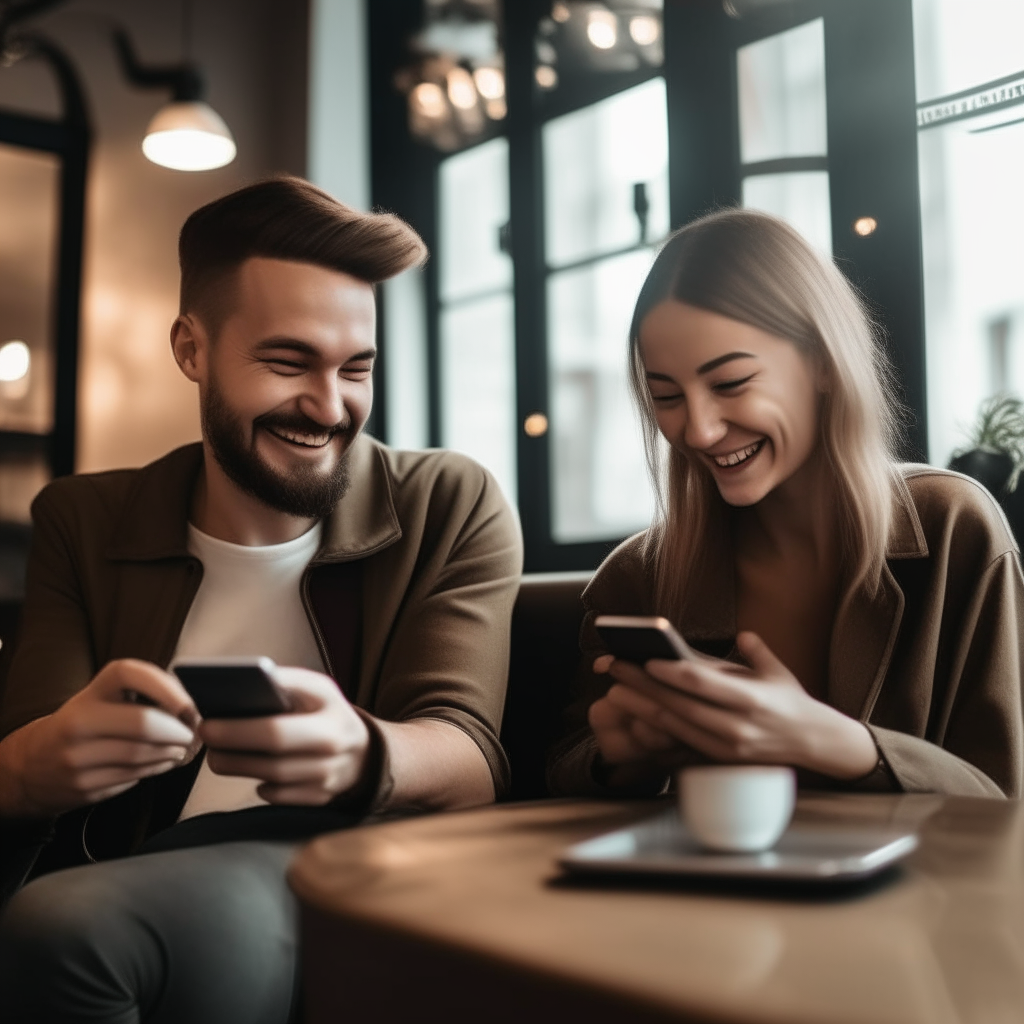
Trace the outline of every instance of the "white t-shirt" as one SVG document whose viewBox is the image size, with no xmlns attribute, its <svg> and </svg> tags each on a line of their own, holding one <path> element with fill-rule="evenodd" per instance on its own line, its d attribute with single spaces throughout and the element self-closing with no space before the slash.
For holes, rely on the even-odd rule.
<svg viewBox="0 0 1024 1024">
<path fill-rule="evenodd" d="M 267 656 L 282 666 L 298 666 L 324 672 L 323 662 L 301 599 L 300 581 L 305 568 L 320 546 L 322 529 L 320 524 L 290 542 L 267 546 L 243 546 L 210 537 L 189 524 L 188 550 L 203 563 L 204 575 L 179 637 L 174 658 L 217 656 Z M 207 812 L 236 810 L 265 803 L 256 793 L 259 780 L 213 774 L 204 760 L 179 820 Z"/>
</svg>

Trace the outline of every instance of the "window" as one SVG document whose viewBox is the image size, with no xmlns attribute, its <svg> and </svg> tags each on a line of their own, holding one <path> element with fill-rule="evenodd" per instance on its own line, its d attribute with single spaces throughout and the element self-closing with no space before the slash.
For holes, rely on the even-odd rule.
<svg viewBox="0 0 1024 1024">
<path fill-rule="evenodd" d="M 918 140 L 924 268 L 930 458 L 936 464 L 945 465 L 954 449 L 966 441 L 966 432 L 984 398 L 1003 392 L 1024 396 L 1024 275 L 1019 252 L 1024 231 L 1024 194 L 1020 186 L 1024 160 L 1024 7 L 1019 0 L 914 0 L 914 20 L 918 106 Z"/>
<path fill-rule="evenodd" d="M 654 257 L 654 246 L 668 233 L 667 128 L 664 81 L 658 78 L 548 122 L 543 128 L 548 324 L 548 358 L 551 426 L 550 486 L 552 535 L 557 544 L 613 539 L 646 527 L 654 507 L 637 417 L 627 385 L 628 329 L 637 295 Z"/>
<path fill-rule="evenodd" d="M 508 144 L 504 138 L 497 138 L 443 160 L 439 172 L 440 243 L 439 302 L 441 440 L 443 446 L 466 453 L 490 469 L 508 498 L 515 505 L 517 492 L 514 315 L 512 291 L 512 265 L 503 239 L 508 221 Z"/>
<path fill-rule="evenodd" d="M 769 212 L 787 221 L 823 252 L 832 253 L 831 210 L 827 164 L 827 132 L 824 21 L 822 17 L 739 48 L 737 58 L 742 194 L 744 206 Z"/>
</svg>

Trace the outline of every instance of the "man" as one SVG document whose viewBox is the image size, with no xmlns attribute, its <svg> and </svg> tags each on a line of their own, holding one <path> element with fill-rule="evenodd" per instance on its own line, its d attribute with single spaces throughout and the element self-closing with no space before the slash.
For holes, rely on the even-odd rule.
<svg viewBox="0 0 1024 1024">
<path fill-rule="evenodd" d="M 8 888 L 39 875 L 14 897 L 0 924 L 0 1006 L 7 1021 L 286 1021 L 294 1011 L 295 923 L 283 872 L 297 839 L 393 811 L 464 807 L 489 801 L 506 786 L 507 766 L 497 738 L 504 697 L 510 618 L 522 560 L 518 525 L 490 476 L 470 460 L 445 452 L 392 452 L 360 433 L 371 408 L 375 328 L 374 284 L 424 260 L 422 240 L 398 218 L 353 212 L 305 182 L 285 177 L 244 188 L 193 213 L 180 233 L 181 308 L 170 334 L 175 360 L 200 393 L 203 439 L 144 468 L 57 480 L 37 498 L 22 631 L 0 712 L 0 812 Z M 168 665 L 180 657 L 271 656 L 293 712 L 265 718 L 203 721 Z"/>
</svg>

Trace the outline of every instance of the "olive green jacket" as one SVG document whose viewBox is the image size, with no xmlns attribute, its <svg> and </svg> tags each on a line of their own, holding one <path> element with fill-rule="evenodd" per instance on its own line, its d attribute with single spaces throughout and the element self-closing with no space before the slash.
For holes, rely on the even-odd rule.
<svg viewBox="0 0 1024 1024">
<path fill-rule="evenodd" d="M 383 720 L 441 719 L 465 731 L 483 751 L 499 795 L 508 787 L 508 764 L 498 740 L 507 683 L 511 613 L 518 589 L 523 551 L 518 523 L 491 475 L 466 457 L 447 451 L 405 452 L 391 450 L 364 435 L 355 440 L 350 457 L 350 487 L 324 524 L 322 543 L 303 579 L 303 598 L 325 664 L 354 705 Z M 192 491 L 203 460 L 201 445 L 182 447 L 147 467 L 59 479 L 45 488 L 33 505 L 34 529 L 21 631 L 0 707 L 0 737 L 58 708 L 112 659 L 137 658 L 167 666 L 202 577 L 202 564 L 187 551 L 187 523 Z M 359 562 L 349 604 L 330 568 Z M 181 807 L 144 810 L 151 821 L 174 821 Z M 339 629 L 338 616 L 356 612 L 361 629 Z M 188 785 L 176 789 L 173 800 L 183 801 Z"/>
<path fill-rule="evenodd" d="M 1021 692 L 1024 673 L 1024 587 L 1017 549 L 1002 513 L 987 491 L 967 477 L 921 465 L 903 466 L 904 487 L 897 490 L 886 562 L 877 594 L 860 589 L 834 623 L 830 644 L 826 701 L 870 728 L 882 757 L 879 768 L 853 788 L 931 791 L 952 795 L 1021 797 L 1024 786 L 1024 729 Z M 660 615 L 654 604 L 653 576 L 641 555 L 643 534 L 626 541 L 606 559 L 583 595 L 587 611 L 580 636 L 583 658 L 577 683 L 578 699 L 569 710 L 566 734 L 549 759 L 549 784 L 556 794 L 609 793 L 594 777 L 596 742 L 586 723 L 586 709 L 609 688 L 609 678 L 590 671 L 594 658 L 606 651 L 592 623 L 597 614 Z M 732 649 L 736 628 L 733 558 L 725 538 L 705 560 L 683 620 L 675 624 L 683 636 L 699 649 L 724 655 Z"/>
</svg>

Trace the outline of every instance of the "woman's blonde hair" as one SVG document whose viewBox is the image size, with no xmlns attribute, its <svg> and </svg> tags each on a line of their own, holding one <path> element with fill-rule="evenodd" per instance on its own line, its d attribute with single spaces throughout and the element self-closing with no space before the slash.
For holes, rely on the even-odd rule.
<svg viewBox="0 0 1024 1024">
<path fill-rule="evenodd" d="M 630 385 L 639 408 L 648 464 L 658 493 L 658 515 L 646 539 L 646 556 L 655 571 L 657 600 L 662 613 L 679 618 L 685 606 L 686 583 L 697 566 L 709 531 L 728 529 L 728 509 L 706 467 L 686 452 L 671 448 L 666 457 L 649 390 L 640 343 L 641 328 L 646 315 L 664 300 L 677 300 L 753 326 L 792 343 L 821 370 L 825 384 L 820 407 L 820 446 L 835 488 L 835 503 L 840 523 L 840 545 L 846 597 L 862 583 L 875 590 L 883 568 L 892 514 L 893 491 L 898 485 L 894 453 L 897 441 L 897 410 L 888 363 L 860 299 L 840 271 L 784 222 L 762 213 L 731 208 L 708 215 L 678 230 L 662 248 L 640 292 L 630 328 Z"/>
</svg>

